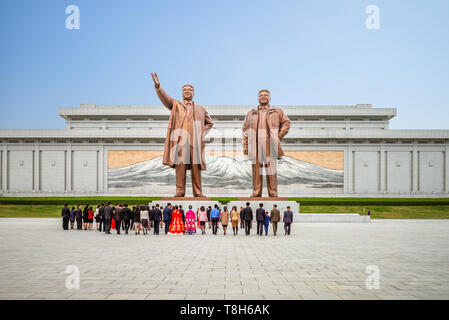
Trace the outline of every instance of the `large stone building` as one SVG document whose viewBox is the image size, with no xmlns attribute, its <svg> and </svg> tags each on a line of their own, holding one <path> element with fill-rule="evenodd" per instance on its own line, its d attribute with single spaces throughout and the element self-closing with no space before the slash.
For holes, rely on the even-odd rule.
<svg viewBox="0 0 449 320">
<path fill-rule="evenodd" d="M 396 108 L 373 108 L 368 104 L 350 106 L 281 106 L 291 121 L 290 131 L 282 143 L 286 155 L 278 164 L 279 196 L 445 197 L 449 196 L 449 130 L 389 130 L 389 120 L 396 115 Z M 175 193 L 174 170 L 162 164 L 161 159 L 168 121 L 169 111 L 161 106 L 101 106 L 84 104 L 79 108 L 59 108 L 59 115 L 66 120 L 66 130 L 0 130 L 0 188 L 2 196 L 29 195 L 160 195 L 171 196 Z M 214 121 L 214 127 L 206 138 L 206 150 L 207 170 L 203 172 L 203 191 L 206 196 L 249 196 L 251 192 L 251 174 L 250 163 L 243 157 L 241 127 L 250 106 L 207 106 L 207 110 Z M 189 185 L 187 195 L 191 195 L 191 189 Z"/>
</svg>

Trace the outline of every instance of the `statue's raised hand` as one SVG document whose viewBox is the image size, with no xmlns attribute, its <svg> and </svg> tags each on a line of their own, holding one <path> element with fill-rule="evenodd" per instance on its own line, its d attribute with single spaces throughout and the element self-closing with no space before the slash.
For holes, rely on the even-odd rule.
<svg viewBox="0 0 449 320">
<path fill-rule="evenodd" d="M 154 82 L 155 87 L 157 90 L 160 86 L 160 84 L 156 71 L 155 73 L 151 72 L 151 75 Z"/>
</svg>

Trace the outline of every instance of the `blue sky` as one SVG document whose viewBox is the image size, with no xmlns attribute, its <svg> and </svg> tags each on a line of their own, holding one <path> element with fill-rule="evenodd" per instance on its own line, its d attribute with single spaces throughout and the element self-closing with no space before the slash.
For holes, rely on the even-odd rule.
<svg viewBox="0 0 449 320">
<path fill-rule="evenodd" d="M 279 1 L 249 0 L 132 1 L 96 0 L 43 1 L 1 0 L 0 5 L 0 129 L 65 128 L 64 120 L 57 115 L 57 107 L 79 107 L 79 103 L 93 103 L 101 105 L 160 105 L 148 73 L 156 70 L 166 91 L 176 98 L 180 98 L 182 84 L 191 82 L 195 87 L 195 100 L 202 105 L 253 105 L 257 103 L 257 91 L 262 88 L 271 89 L 273 105 L 341 105 L 371 103 L 375 107 L 396 107 L 399 115 L 391 121 L 390 129 L 449 129 L 449 1 L 397 0 L 380 1 L 372 0 L 283 0 Z M 73 4 L 80 8 L 80 30 L 69 30 L 65 28 L 66 7 Z M 367 5 L 377 5 L 380 10 L 380 30 L 368 30 L 365 26 Z"/>
</svg>

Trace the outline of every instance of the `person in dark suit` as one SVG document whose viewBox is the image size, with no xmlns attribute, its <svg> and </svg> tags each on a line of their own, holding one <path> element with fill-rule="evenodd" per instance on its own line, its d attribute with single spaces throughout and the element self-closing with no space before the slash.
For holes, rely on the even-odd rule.
<svg viewBox="0 0 449 320">
<path fill-rule="evenodd" d="M 83 210 L 83 218 L 84 230 L 87 230 L 88 225 L 88 221 L 89 219 L 88 220 L 89 213 L 88 215 L 89 208 L 89 204 L 87 204 Z"/>
<path fill-rule="evenodd" d="M 164 207 L 163 213 L 163 217 L 165 228 L 165 234 L 167 234 L 170 226 L 171 220 L 172 210 L 172 206 L 169 202 L 165 208 Z"/>
<path fill-rule="evenodd" d="M 113 214 L 113 209 L 111 206 L 111 202 L 108 202 L 107 206 L 104 209 L 105 220 L 104 230 L 106 234 L 110 234 L 112 232 L 110 232 L 112 220 Z"/>
<path fill-rule="evenodd" d="M 159 235 L 159 226 L 162 219 L 162 213 L 160 209 L 159 208 L 159 204 L 156 204 L 156 207 L 153 212 L 154 229 L 154 233 L 155 235 Z"/>
<path fill-rule="evenodd" d="M 67 230 L 69 229 L 68 224 L 69 226 L 70 213 L 70 209 L 68 208 L 68 204 L 65 204 L 63 209 L 62 210 L 61 214 L 63 222 L 62 220 L 62 222 L 63 230 Z"/>
<path fill-rule="evenodd" d="M 116 223 L 116 228 L 117 234 L 120 234 L 121 225 L 122 219 L 123 221 L 123 216 L 122 212 L 123 208 L 123 205 L 118 205 L 120 206 L 115 208 L 115 212 L 114 219 Z"/>
<path fill-rule="evenodd" d="M 243 229 L 245 228 L 244 222 L 243 211 L 244 208 L 242 207 L 240 207 L 239 216 L 240 214 L 240 228 Z"/>
<path fill-rule="evenodd" d="M 141 219 L 140 212 L 141 208 L 140 206 L 136 206 L 135 210 L 133 214 L 133 223 L 135 234 L 135 235 L 139 234 L 140 236 L 141 223 Z"/>
<path fill-rule="evenodd" d="M 125 230 L 125 220 L 123 220 L 123 211 L 122 214 L 122 220 L 120 221 L 121 223 L 121 230 Z M 126 205 L 122 204 L 121 203 L 120 208 L 122 212 L 123 210 L 125 207 L 125 206 Z"/>
<path fill-rule="evenodd" d="M 103 204 L 102 203 L 99 209 L 99 232 L 100 232 L 105 229 L 105 217 L 104 213 L 105 205 Z"/>
<path fill-rule="evenodd" d="M 137 207 L 133 206 L 131 211 L 130 224 L 130 230 L 134 230 L 134 216 L 136 209 L 136 208 Z"/>
<path fill-rule="evenodd" d="M 72 230 L 74 229 L 75 215 L 76 212 L 75 207 L 72 207 L 71 211 L 70 212 L 70 229 Z"/>
<path fill-rule="evenodd" d="M 265 209 L 263 209 L 263 203 L 261 203 L 260 202 L 259 207 L 256 211 L 257 230 L 257 234 L 261 236 L 263 235 L 263 229 L 265 217 Z"/>
<path fill-rule="evenodd" d="M 81 205 L 78 205 L 77 208 L 75 216 L 76 221 L 77 225 L 77 230 L 82 230 L 82 217 L 83 213 L 82 212 Z"/>
<path fill-rule="evenodd" d="M 287 211 L 284 212 L 284 216 L 283 219 L 284 225 L 285 235 L 290 235 L 291 227 L 291 225 L 293 221 L 293 214 L 291 210 L 290 212 L 290 206 L 287 206 Z"/>
<path fill-rule="evenodd" d="M 162 211 L 160 212 L 163 213 L 164 207 L 162 205 L 158 208 Z M 163 221 L 163 219 L 160 220 Z"/>
<path fill-rule="evenodd" d="M 152 229 L 154 222 L 153 224 L 154 220 L 154 214 L 155 206 L 152 206 L 150 211 L 149 212 L 149 230 L 151 230 L 151 227 Z"/>
<path fill-rule="evenodd" d="M 250 235 L 250 231 L 251 225 L 253 218 L 253 212 L 249 202 L 248 203 L 247 201 L 246 206 L 243 210 L 243 215 L 245 223 L 245 233 L 246 235 Z"/>
<path fill-rule="evenodd" d="M 125 204 L 123 209 L 121 213 L 122 213 L 123 221 L 124 221 L 125 233 L 128 234 L 128 231 L 130 227 L 131 211 L 128 207 L 128 206 L 129 205 Z"/>
<path fill-rule="evenodd" d="M 277 233 L 277 225 L 280 220 L 280 212 L 278 208 L 277 210 L 277 205 L 275 204 L 274 203 L 273 208 L 270 213 L 270 217 L 273 227 L 273 231 L 275 237 Z"/>
<path fill-rule="evenodd" d="M 125 226 L 124 219 L 122 218 L 121 222 L 121 230 L 124 230 L 125 228 Z M 122 210 L 123 211 L 124 207 L 124 205 L 122 205 L 120 206 Z M 122 215 L 123 218 L 123 214 L 124 213 L 122 211 Z"/>
<path fill-rule="evenodd" d="M 184 226 L 185 224 L 185 212 L 183 208 L 182 209 L 182 205 L 179 205 L 179 211 L 180 211 L 182 215 L 182 219 Z"/>
<path fill-rule="evenodd" d="M 207 211 L 207 216 L 209 229 L 211 229 L 212 222 L 210 216 L 211 210 L 212 212 L 212 207 L 210 206 L 209 205 L 207 209 L 206 213 Z"/>
</svg>

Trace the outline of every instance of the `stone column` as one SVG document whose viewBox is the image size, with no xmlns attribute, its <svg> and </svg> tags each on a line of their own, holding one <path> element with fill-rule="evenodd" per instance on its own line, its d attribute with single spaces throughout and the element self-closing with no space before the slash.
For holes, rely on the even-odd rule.
<svg viewBox="0 0 449 320">
<path fill-rule="evenodd" d="M 36 145 L 33 150 L 33 161 L 34 165 L 33 166 L 34 170 L 33 171 L 34 182 L 33 187 L 33 191 L 37 192 L 41 190 L 40 185 L 41 187 L 41 183 L 40 179 L 41 175 L 40 173 L 41 169 L 41 163 L 40 158 L 41 158 L 39 145 Z"/>
<path fill-rule="evenodd" d="M 352 188 L 351 182 L 352 182 L 351 178 L 352 178 L 350 173 L 351 171 L 351 164 L 352 162 L 350 160 L 352 155 L 349 147 L 344 148 L 344 192 L 345 194 L 349 194 L 351 192 Z"/>
<path fill-rule="evenodd" d="M 445 154 L 444 161 L 445 159 L 445 164 L 443 164 L 445 167 L 444 173 L 445 171 L 445 176 L 444 191 L 447 193 L 449 193 L 449 144 L 446 144 L 445 150 Z"/>
<path fill-rule="evenodd" d="M 69 146 L 68 146 L 65 152 L 65 191 L 69 192 L 73 191 L 72 188 L 72 149 L 71 145 Z"/>
<path fill-rule="evenodd" d="M 103 144 L 102 149 L 102 153 L 101 151 L 102 156 L 101 157 L 103 174 L 102 191 L 103 193 L 107 193 L 108 191 L 108 153 Z"/>
<path fill-rule="evenodd" d="M 98 173 L 97 171 L 98 181 L 98 185 L 97 183 L 98 188 L 97 193 L 104 193 L 104 180 L 106 172 L 105 173 L 104 166 L 104 145 L 100 146 L 97 155 L 98 157 L 97 161 L 97 165 Z"/>
<path fill-rule="evenodd" d="M 1 175 L 0 188 L 3 192 L 8 191 L 7 184 L 8 175 L 8 171 L 7 146 L 3 147 L 5 148 L 2 148 L 1 157 L 1 171 L 2 169 Z"/>
<path fill-rule="evenodd" d="M 355 193 L 355 170 L 354 153 L 354 149 L 351 145 L 349 146 L 348 147 L 348 164 L 347 168 L 348 170 L 347 174 L 348 188 L 348 193 L 352 194 Z"/>
<path fill-rule="evenodd" d="M 379 179 L 380 187 L 380 192 L 386 192 L 387 190 L 387 178 L 386 174 L 387 174 L 386 162 L 387 152 L 385 151 L 385 147 L 383 143 L 381 143 L 380 150 L 380 160 L 379 158 L 380 164 L 380 181 Z"/>
<path fill-rule="evenodd" d="M 412 177 L 413 185 L 412 192 L 414 193 L 418 192 L 418 149 L 416 143 L 416 141 L 413 147 L 412 166 Z"/>
</svg>

